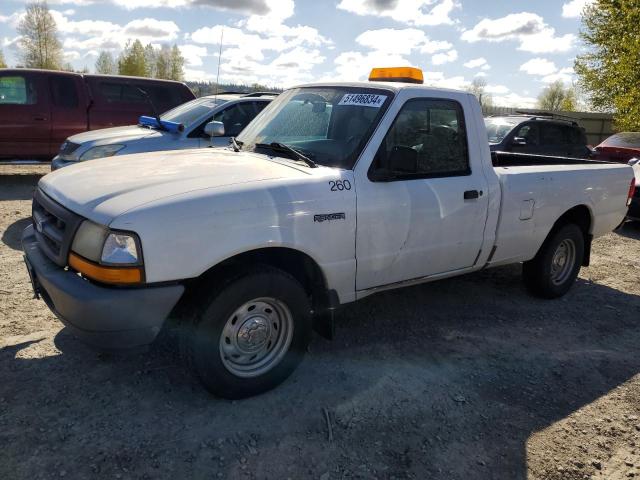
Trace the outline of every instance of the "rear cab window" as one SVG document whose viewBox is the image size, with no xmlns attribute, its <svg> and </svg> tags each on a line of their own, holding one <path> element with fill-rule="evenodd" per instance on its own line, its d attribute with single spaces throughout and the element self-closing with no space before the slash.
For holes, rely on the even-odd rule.
<svg viewBox="0 0 640 480">
<path fill-rule="evenodd" d="M 50 78 L 50 85 L 53 105 L 61 108 L 70 109 L 77 108 L 79 105 L 79 100 L 76 81 L 72 77 L 62 76 L 54 76 Z"/>
</svg>

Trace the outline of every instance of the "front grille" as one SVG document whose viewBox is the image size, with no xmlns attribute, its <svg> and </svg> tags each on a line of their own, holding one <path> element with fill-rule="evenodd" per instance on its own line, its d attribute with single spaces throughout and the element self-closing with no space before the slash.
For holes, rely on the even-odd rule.
<svg viewBox="0 0 640 480">
<path fill-rule="evenodd" d="M 59 155 L 63 157 L 67 157 L 74 153 L 80 146 L 80 144 L 77 144 L 69 141 L 65 141 L 61 146 L 59 153 Z"/>
<path fill-rule="evenodd" d="M 65 208 L 50 198 L 39 189 L 37 189 L 34 195 L 32 207 L 32 219 L 35 231 L 36 238 L 40 248 L 52 261 L 61 266 L 65 266 L 73 237 L 83 218 Z"/>
</svg>

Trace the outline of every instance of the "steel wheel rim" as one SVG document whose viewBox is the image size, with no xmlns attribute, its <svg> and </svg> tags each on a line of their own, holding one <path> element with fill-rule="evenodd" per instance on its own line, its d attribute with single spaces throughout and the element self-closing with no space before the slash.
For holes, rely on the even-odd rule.
<svg viewBox="0 0 640 480">
<path fill-rule="evenodd" d="M 226 369 L 234 375 L 245 378 L 263 375 L 275 367 L 280 362 L 287 352 L 292 340 L 294 324 L 292 315 L 289 309 L 283 302 L 271 297 L 261 297 L 247 302 L 235 310 L 228 319 L 223 328 L 219 344 L 219 351 L 222 362 Z"/>
<path fill-rule="evenodd" d="M 553 255 L 551 265 L 551 280 L 554 285 L 560 285 L 566 282 L 569 277 L 570 277 L 574 267 L 576 256 L 576 249 L 575 242 L 570 239 L 564 239 L 557 247 Z"/>
</svg>

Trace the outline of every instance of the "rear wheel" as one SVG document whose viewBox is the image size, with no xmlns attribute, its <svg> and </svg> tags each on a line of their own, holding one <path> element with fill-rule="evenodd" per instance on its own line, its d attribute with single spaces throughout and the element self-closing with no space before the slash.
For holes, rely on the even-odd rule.
<svg viewBox="0 0 640 480">
<path fill-rule="evenodd" d="M 206 388 L 218 396 L 234 399 L 255 395 L 275 387 L 287 378 L 300 362 L 311 338 L 311 308 L 306 292 L 294 278 L 282 271 L 268 267 L 264 267 L 235 279 L 226 284 L 210 300 L 190 332 L 189 345 L 190 364 Z"/>
<path fill-rule="evenodd" d="M 545 298 L 556 298 L 565 294 L 572 286 L 579 272 L 584 257 L 584 238 L 582 230 L 576 224 L 568 224 L 559 228 L 550 234 L 534 259 L 523 264 L 523 277 L 526 285 L 532 293 Z"/>
</svg>

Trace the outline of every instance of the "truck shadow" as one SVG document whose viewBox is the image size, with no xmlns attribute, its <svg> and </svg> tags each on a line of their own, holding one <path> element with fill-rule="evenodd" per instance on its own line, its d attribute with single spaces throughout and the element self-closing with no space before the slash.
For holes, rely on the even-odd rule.
<svg viewBox="0 0 640 480">
<path fill-rule="evenodd" d="M 640 240 L 640 222 L 636 221 L 637 222 L 627 222 L 620 228 L 615 231 L 616 234 L 629 238 L 637 240 Z"/>
<path fill-rule="evenodd" d="M 146 354 L 106 356 L 94 353 L 62 329 L 52 340 L 20 342 L 0 348 L 0 478 L 35 478 L 43 472 L 63 471 L 73 478 L 92 478 L 97 475 L 149 478 L 225 478 L 248 475 L 257 478 L 317 478 L 330 471 L 330 478 L 379 477 L 447 479 L 468 478 L 527 479 L 527 459 L 537 447 L 533 433 L 551 426 L 602 397 L 640 372 L 638 316 L 640 297 L 581 279 L 566 298 L 549 302 L 529 297 L 519 284 L 519 267 L 508 267 L 374 296 L 344 308 L 338 315 L 337 339 L 331 343 L 316 337 L 302 366 L 282 386 L 261 396 L 233 402 L 211 397 L 177 360 L 168 342 Z M 556 466 L 550 457 L 548 478 L 557 478 Z M 333 439 L 328 441 L 328 421 Z"/>
<path fill-rule="evenodd" d="M 2 234 L 1 238 L 3 243 L 9 247 L 15 250 L 22 250 L 21 243 L 21 238 L 23 230 L 29 225 L 31 224 L 31 218 L 30 217 L 26 218 L 23 218 L 11 224 L 7 228 Z"/>
</svg>

